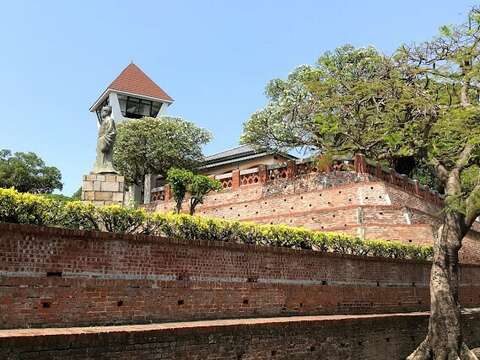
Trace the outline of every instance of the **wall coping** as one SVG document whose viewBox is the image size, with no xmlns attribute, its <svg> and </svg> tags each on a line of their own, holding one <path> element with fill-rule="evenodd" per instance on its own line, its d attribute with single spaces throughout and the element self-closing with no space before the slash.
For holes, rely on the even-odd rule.
<svg viewBox="0 0 480 360">
<path fill-rule="evenodd" d="M 232 243 L 213 240 L 189 240 L 150 235 L 114 233 L 97 231 L 91 231 L 24 224 L 0 223 L 0 233 L 5 232 L 11 232 L 20 233 L 28 236 L 33 235 L 64 237 L 70 240 L 78 239 L 87 240 L 112 241 L 124 241 L 128 242 L 132 241 L 158 243 L 165 245 L 171 245 L 192 246 L 216 248 L 223 248 L 234 251 L 253 252 L 280 254 L 287 254 L 299 256 L 321 256 L 330 258 L 382 262 L 402 264 L 403 263 L 419 265 L 431 265 L 430 261 L 421 260 L 388 258 L 382 257 L 341 254 L 304 249 L 294 249 L 290 248 L 258 245 Z M 462 267 L 480 267 L 480 265 L 470 264 L 461 264 Z"/>
<path fill-rule="evenodd" d="M 0 330 L 0 337 L 3 341 L 16 339 L 38 337 L 42 339 L 46 337 L 51 337 L 79 335 L 88 335 L 92 336 L 100 334 L 122 333 L 127 334 L 147 332 L 152 333 L 166 333 L 170 335 L 176 334 L 189 333 L 193 330 L 202 333 L 206 331 L 210 333 L 227 329 L 231 331 L 244 328 L 261 327 L 277 327 L 311 325 L 321 326 L 326 322 L 352 322 L 371 321 L 389 319 L 393 321 L 401 319 L 428 318 L 430 312 L 412 312 L 408 313 L 373 314 L 355 315 L 334 315 L 300 316 L 261 318 L 228 319 L 176 322 L 151 324 L 133 325 L 123 325 L 57 328 L 16 329 Z M 476 316 L 480 315 L 480 308 L 472 308 L 462 312 L 462 316 Z"/>
<path fill-rule="evenodd" d="M 94 334 L 111 333 L 120 333 L 157 332 L 169 332 L 179 330 L 206 329 L 212 331 L 219 330 L 223 328 L 230 328 L 259 326 L 267 326 L 289 324 L 301 325 L 311 323 L 332 322 L 378 319 L 390 318 L 394 319 L 403 318 L 408 318 L 429 317 L 429 312 L 411 312 L 411 313 L 377 314 L 351 315 L 333 315 L 299 316 L 259 318 L 226 319 L 174 322 L 150 324 L 97 326 L 87 327 L 46 328 L 12 329 L 0 330 L 0 339 L 35 337 Z"/>
<path fill-rule="evenodd" d="M 324 170 L 319 169 L 314 159 L 307 159 L 299 161 L 291 160 L 284 163 L 280 163 L 267 165 L 258 165 L 255 171 L 244 170 L 243 172 L 236 170 L 226 174 L 213 176 L 222 182 L 222 186 L 224 190 L 228 189 L 237 190 L 242 186 L 248 186 L 249 184 L 242 185 L 240 178 L 251 174 L 257 174 L 257 179 L 258 183 L 263 185 L 280 180 L 296 179 L 299 176 L 308 175 L 316 173 L 331 173 L 335 174 L 336 171 L 355 173 L 359 175 L 370 176 L 374 178 L 397 187 L 408 193 L 414 194 L 421 198 L 425 201 L 436 204 L 438 206 L 443 206 L 444 196 L 426 186 L 421 185 L 418 180 L 409 178 L 407 175 L 397 173 L 393 168 L 385 168 L 378 162 L 366 159 L 363 154 L 357 154 L 353 157 L 337 157 L 333 159 L 335 164 L 331 164 Z M 160 196 L 161 201 L 170 200 L 169 196 Z M 160 191 L 165 195 L 165 189 Z"/>
</svg>

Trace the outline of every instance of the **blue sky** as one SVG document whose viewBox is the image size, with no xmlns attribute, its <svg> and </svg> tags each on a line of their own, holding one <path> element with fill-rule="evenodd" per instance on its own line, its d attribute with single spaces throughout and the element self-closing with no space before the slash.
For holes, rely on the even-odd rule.
<svg viewBox="0 0 480 360">
<path fill-rule="evenodd" d="M 460 22 L 475 1 L 454 0 L 418 0 L 280 1 L 245 0 L 239 1 L 112 1 L 23 1 L 2 1 L 0 17 L 0 126 L 0 147 L 18 151 L 35 151 L 50 165 L 58 166 L 63 175 L 64 193 L 70 195 L 81 185 L 81 177 L 91 170 L 95 158 L 96 127 L 94 115 L 88 112 L 89 106 L 126 65 L 132 60 L 176 100 L 167 113 L 181 116 L 211 131 L 215 139 L 204 149 L 207 154 L 237 145 L 243 124 L 250 114 L 265 104 L 264 87 L 270 79 L 285 76 L 299 64 L 314 63 L 321 53 L 347 43 L 358 46 L 373 45 L 388 54 L 400 44 L 428 39 L 435 34 L 439 25 Z"/>
</svg>

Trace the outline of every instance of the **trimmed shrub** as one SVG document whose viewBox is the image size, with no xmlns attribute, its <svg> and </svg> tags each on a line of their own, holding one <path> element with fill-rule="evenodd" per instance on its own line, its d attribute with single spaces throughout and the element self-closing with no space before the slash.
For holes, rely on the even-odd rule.
<svg viewBox="0 0 480 360">
<path fill-rule="evenodd" d="M 59 202 L 52 199 L 37 195 L 26 193 L 20 193 L 13 189 L 0 189 L 0 221 L 3 222 L 42 225 L 52 225 L 57 222 L 61 206 Z"/>
<path fill-rule="evenodd" d="M 181 214 L 148 214 L 142 209 L 136 209 L 113 205 L 97 207 L 91 204 L 77 201 L 65 202 L 30 194 L 19 193 L 13 189 L 0 189 L 0 222 L 57 226 L 71 229 L 100 230 L 111 232 L 148 234 L 188 240 L 211 240 L 236 243 L 304 249 L 350 255 L 374 256 L 406 259 L 431 260 L 434 251 L 431 246 L 404 244 L 398 241 L 364 240 L 357 237 L 339 233 L 316 232 L 303 228 L 290 227 L 285 225 L 264 225 Z"/>
<path fill-rule="evenodd" d="M 98 217 L 96 208 L 93 204 L 80 201 L 72 201 L 64 204 L 62 208 L 61 208 L 58 226 L 67 228 L 71 229 L 92 230 L 100 230 L 97 217 Z"/>
<path fill-rule="evenodd" d="M 109 232 L 128 233 L 134 233 L 141 232 L 141 228 L 144 223 L 147 216 L 145 210 L 129 208 L 118 205 L 110 205 L 96 208 L 97 218 L 98 216 L 97 225 L 100 220 L 103 229 Z"/>
</svg>

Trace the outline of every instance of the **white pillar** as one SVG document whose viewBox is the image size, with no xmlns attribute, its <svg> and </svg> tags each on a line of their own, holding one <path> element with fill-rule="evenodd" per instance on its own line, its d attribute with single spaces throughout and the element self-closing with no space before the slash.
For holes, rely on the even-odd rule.
<svg viewBox="0 0 480 360">
<path fill-rule="evenodd" d="M 128 190 L 125 194 L 124 201 L 124 205 L 133 207 L 141 203 L 142 203 L 141 193 L 142 187 L 137 185 L 133 185 L 129 186 Z"/>
<path fill-rule="evenodd" d="M 118 98 L 117 93 L 113 92 L 109 92 L 109 104 L 112 108 L 112 114 L 115 121 L 120 122 L 124 120 L 124 118 L 121 112 L 121 111 Z"/>
<path fill-rule="evenodd" d="M 170 104 L 171 103 L 161 102 L 161 105 L 158 113 L 156 117 L 158 118 L 159 117 L 163 116 L 165 113 L 167 108 Z"/>
<path fill-rule="evenodd" d="M 143 200 L 144 204 L 147 204 L 151 202 L 151 191 L 154 186 L 155 188 L 155 176 L 151 174 L 147 174 L 145 177 L 144 186 L 144 198 Z"/>
</svg>

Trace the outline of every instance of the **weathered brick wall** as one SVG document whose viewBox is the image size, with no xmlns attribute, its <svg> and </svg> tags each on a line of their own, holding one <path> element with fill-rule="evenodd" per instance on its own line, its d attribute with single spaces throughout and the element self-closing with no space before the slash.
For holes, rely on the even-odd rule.
<svg viewBox="0 0 480 360">
<path fill-rule="evenodd" d="M 191 242 L 154 237 L 88 232 L 10 224 L 0 224 L 0 328 L 9 328 L 155 322 L 182 320 L 312 314 L 378 313 L 427 309 L 429 304 L 429 263 L 325 254 L 317 252 L 202 241 Z M 461 268 L 461 302 L 465 307 L 480 306 L 480 266 L 466 265 Z"/>
<path fill-rule="evenodd" d="M 314 230 L 343 232 L 371 239 L 399 240 L 406 243 L 425 244 L 432 244 L 434 226 L 438 224 L 441 208 L 436 204 L 425 200 L 419 196 L 369 176 L 352 172 L 333 172 L 329 173 L 299 175 L 290 179 L 284 179 L 239 187 L 233 190 L 229 189 L 207 196 L 203 204 L 198 206 L 196 214 L 233 220 L 250 221 L 267 224 L 283 224 L 306 227 Z M 461 262 L 480 264 L 480 245 L 476 240 L 480 237 L 478 231 L 471 231 L 464 242 L 461 252 Z M 161 212 L 171 211 L 175 205 L 170 200 L 150 204 L 148 209 Z"/>
<path fill-rule="evenodd" d="M 0 332 L 0 358 L 7 360 L 35 359 L 40 360 L 86 359 L 97 360 L 103 359 L 114 360 L 184 359 L 213 360 L 285 359 L 374 360 L 395 360 L 404 359 L 424 338 L 428 323 L 427 313 L 392 315 L 305 317 L 211 321 L 134 326 L 98 328 L 9 330 Z M 472 347 L 480 346 L 480 315 L 476 312 L 469 315 L 464 315 L 464 332 L 466 342 Z"/>
</svg>

